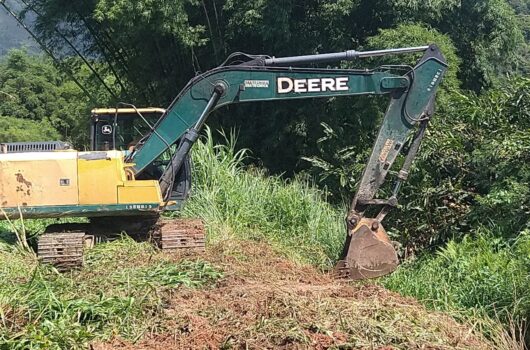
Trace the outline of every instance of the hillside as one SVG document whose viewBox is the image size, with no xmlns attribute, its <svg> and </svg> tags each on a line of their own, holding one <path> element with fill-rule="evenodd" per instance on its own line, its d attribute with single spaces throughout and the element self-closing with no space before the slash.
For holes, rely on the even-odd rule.
<svg viewBox="0 0 530 350">
<path fill-rule="evenodd" d="M 90 251 L 85 268 L 81 271 L 61 275 L 53 270 L 36 266 L 36 260 L 32 255 L 15 250 L 0 249 L 0 277 L 13 283 L 0 286 L 0 304 L 1 310 L 0 343 L 2 347 L 16 349 L 59 348 L 66 349 L 85 348 L 88 343 L 95 350 L 117 349 L 266 348 L 296 349 L 309 347 L 319 349 L 338 347 L 362 349 L 493 349 L 495 345 L 485 340 L 475 326 L 459 323 L 446 314 L 427 310 L 413 299 L 405 298 L 374 285 L 341 283 L 307 265 L 292 263 L 265 243 L 233 240 L 210 244 L 205 254 L 190 256 L 168 255 L 154 251 L 150 246 L 125 238 L 111 243 L 102 244 Z"/>
<path fill-rule="evenodd" d="M 4 8 L 0 8 L 0 57 L 6 54 L 10 49 L 23 47 L 32 52 L 36 52 L 38 51 L 36 43 L 31 38 L 27 32 L 17 24 L 16 20 L 11 17 L 5 10 Z"/>
</svg>

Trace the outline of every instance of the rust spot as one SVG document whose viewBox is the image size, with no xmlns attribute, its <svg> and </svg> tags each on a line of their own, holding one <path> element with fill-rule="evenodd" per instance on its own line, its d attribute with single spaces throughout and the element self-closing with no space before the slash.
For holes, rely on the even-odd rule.
<svg viewBox="0 0 530 350">
<path fill-rule="evenodd" d="M 16 179 L 19 183 L 23 183 L 24 184 L 28 187 L 31 187 L 32 185 L 32 183 L 31 182 L 26 180 L 23 176 L 21 172 L 15 174 L 16 178 Z"/>
<path fill-rule="evenodd" d="M 2 204 L 2 206 L 5 206 L 9 203 L 7 201 L 3 201 Z"/>
<path fill-rule="evenodd" d="M 28 205 L 25 201 L 24 203 L 23 201 L 22 206 L 27 206 Z"/>
<path fill-rule="evenodd" d="M 394 140 L 390 139 L 387 139 L 383 147 L 379 156 L 379 161 L 383 163 L 384 162 L 387 160 L 389 154 L 392 147 L 394 143 Z"/>
<path fill-rule="evenodd" d="M 27 189 L 26 193 L 29 197 L 31 194 L 31 193 L 30 189 Z"/>
</svg>

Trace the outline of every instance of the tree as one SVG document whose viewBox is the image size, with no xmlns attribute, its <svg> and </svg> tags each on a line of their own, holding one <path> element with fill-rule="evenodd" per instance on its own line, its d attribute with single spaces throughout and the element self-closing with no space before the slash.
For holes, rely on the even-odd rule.
<svg viewBox="0 0 530 350">
<path fill-rule="evenodd" d="M 61 47 L 59 54 L 68 59 L 73 53 L 64 40 L 75 44 L 83 55 L 97 62 L 97 69 L 119 97 L 136 104 L 167 106 L 188 80 L 198 73 L 219 65 L 227 54 L 234 51 L 269 54 L 277 56 L 330 52 L 356 48 L 371 48 L 377 45 L 392 46 L 409 46 L 417 33 L 403 33 L 404 25 L 416 25 L 438 33 L 444 33 L 456 49 L 456 56 L 451 57 L 451 66 L 461 62 L 460 69 L 450 76 L 451 85 L 478 92 L 491 86 L 505 73 L 509 73 L 516 58 L 517 48 L 523 37 L 514 11 L 505 0 L 435 0 L 431 1 L 409 0 L 336 0 L 332 1 L 216 0 L 141 1 L 75 0 L 27 0 L 26 12 L 37 14 L 36 29 L 40 38 L 52 47 Z M 208 122 L 215 128 L 240 128 L 239 146 L 250 148 L 266 167 L 275 172 L 285 172 L 289 175 L 308 167 L 301 159 L 302 155 L 318 155 L 318 140 L 326 136 L 320 124 L 325 122 L 333 128 L 344 119 L 343 115 L 365 115 L 364 108 L 380 116 L 383 107 L 376 99 L 353 102 L 347 99 L 348 106 L 341 107 L 331 100 L 304 101 L 231 107 L 218 111 Z M 363 140 L 371 138 L 377 118 L 361 117 L 362 122 L 347 123 L 339 126 L 351 134 L 362 135 Z M 397 30 L 395 35 L 379 42 L 372 40 L 382 30 Z M 401 34 L 408 40 L 397 41 Z"/>
<path fill-rule="evenodd" d="M 19 142 L 40 141 L 59 140 L 60 136 L 58 132 L 52 127 L 48 121 L 37 121 L 24 119 L 13 117 L 0 117 L 0 143 L 9 142 Z"/>
<path fill-rule="evenodd" d="M 43 140 L 43 136 L 59 135 L 63 140 L 73 142 L 80 145 L 85 143 L 88 130 L 88 99 L 74 83 L 57 70 L 49 59 L 41 56 L 32 56 L 21 50 L 12 50 L 0 63 L 0 90 L 9 96 L 1 95 L 0 114 L 5 117 L 18 118 L 26 121 L 26 124 L 17 123 L 15 127 L 27 125 L 30 130 L 38 130 L 38 125 L 43 126 L 44 133 L 41 138 L 37 133 L 34 140 Z M 56 134 L 50 133 L 50 128 L 56 129 Z M 23 139 L 27 139 L 28 134 L 24 134 Z"/>
</svg>

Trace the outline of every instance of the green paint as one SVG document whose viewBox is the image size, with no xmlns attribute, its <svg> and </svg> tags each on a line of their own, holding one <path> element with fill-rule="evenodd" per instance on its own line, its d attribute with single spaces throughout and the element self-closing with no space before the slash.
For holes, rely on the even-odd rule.
<svg viewBox="0 0 530 350">
<path fill-rule="evenodd" d="M 167 115 L 155 126 L 156 132 L 151 134 L 130 161 L 135 163 L 134 169 L 136 173 L 141 172 L 172 144 L 196 123 L 212 95 L 214 85 L 220 83 L 227 88 L 216 108 L 231 104 L 244 102 L 345 96 L 358 95 L 391 95 L 388 130 L 384 132 L 401 134 L 411 128 L 404 120 L 403 114 L 404 94 L 399 94 L 407 89 L 412 78 L 406 74 L 398 75 L 388 70 L 319 69 L 228 66 L 214 69 L 196 78 L 188 84 L 168 109 Z M 407 110 L 414 118 L 418 118 L 434 94 L 441 77 L 431 86 L 434 77 L 446 71 L 446 64 L 427 52 L 425 56 L 415 68 L 411 90 L 406 100 Z M 279 93 L 277 83 L 279 78 L 301 79 L 305 80 L 346 78 L 347 82 L 343 89 L 316 91 Z"/>
<path fill-rule="evenodd" d="M 135 171 L 140 172 L 151 163 L 167 148 L 166 144 L 172 144 L 183 135 L 185 131 L 194 125 L 205 108 L 213 90 L 213 85 L 218 82 L 222 82 L 227 86 L 227 90 L 218 103 L 217 108 L 227 105 L 236 103 L 258 101 L 268 101 L 292 99 L 373 94 L 388 94 L 390 90 L 383 89 L 380 81 L 384 78 L 399 76 L 386 72 L 370 72 L 355 70 L 340 70 L 330 69 L 313 71 L 301 69 L 269 68 L 265 70 L 235 66 L 215 69 L 203 76 L 196 82 L 186 89 L 180 97 L 170 106 L 168 114 L 156 127 L 157 134 L 152 134 L 134 157 Z M 278 94 L 276 82 L 279 77 L 287 77 L 295 79 L 316 79 L 325 78 L 348 77 L 348 89 L 344 91 L 334 91 Z M 245 82 L 268 82 L 268 87 L 245 87 Z M 164 140 L 160 140 L 159 134 Z"/>
<path fill-rule="evenodd" d="M 21 213 L 24 218 L 49 218 L 72 217 L 84 217 L 107 216 L 139 215 L 159 212 L 161 209 L 159 203 L 138 203 L 136 204 L 102 205 L 70 205 L 48 206 L 30 206 L 20 207 L 20 213 L 19 208 L 13 207 L 3 208 L 3 210 L 9 218 L 18 218 Z M 0 219 L 6 219 L 3 215 Z"/>
</svg>

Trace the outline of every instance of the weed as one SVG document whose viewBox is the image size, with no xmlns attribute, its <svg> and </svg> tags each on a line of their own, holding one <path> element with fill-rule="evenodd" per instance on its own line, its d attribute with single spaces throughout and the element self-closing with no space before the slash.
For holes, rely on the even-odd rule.
<svg viewBox="0 0 530 350">
<path fill-rule="evenodd" d="M 0 280 L 10 282 L 0 285 L 0 348 L 13 349 L 61 348 L 68 349 L 84 348 L 93 339 L 109 339 L 116 335 L 135 340 L 147 331 L 157 328 L 157 311 L 162 307 L 164 294 L 180 286 L 196 288 L 213 283 L 223 275 L 211 265 L 199 260 L 174 262 L 160 253 L 155 253 L 149 245 L 135 242 L 131 238 L 124 237 L 114 242 L 101 244 L 88 253 L 86 266 L 83 270 L 60 274 L 51 267 L 38 264 L 33 255 L 21 253 L 0 252 Z M 120 259 L 126 255 L 127 260 Z"/>
<path fill-rule="evenodd" d="M 530 296 L 527 289 L 530 284 L 530 236 L 527 232 L 511 243 L 484 229 L 478 231 L 476 238 L 466 237 L 461 242 L 451 241 L 435 255 L 427 255 L 417 261 L 403 265 L 398 271 L 383 280 L 385 287 L 416 298 L 433 308 L 440 310 L 468 310 L 467 313 L 474 316 L 479 315 L 479 319 L 499 319 L 509 328 L 517 328 L 512 325 L 524 324 L 530 314 Z"/>
</svg>

